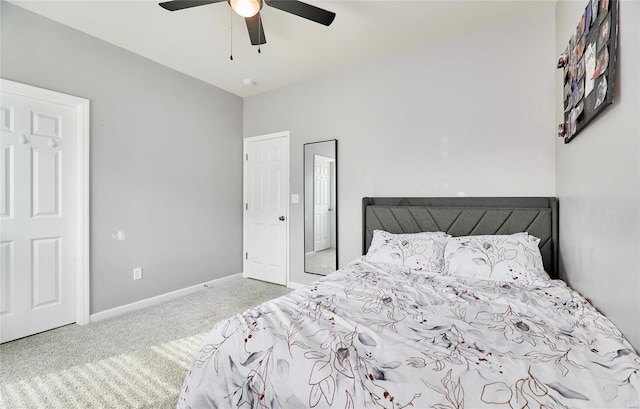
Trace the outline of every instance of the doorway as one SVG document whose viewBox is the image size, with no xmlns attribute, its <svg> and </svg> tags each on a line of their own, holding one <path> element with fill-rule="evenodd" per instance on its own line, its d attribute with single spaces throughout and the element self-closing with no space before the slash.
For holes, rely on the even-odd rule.
<svg viewBox="0 0 640 409">
<path fill-rule="evenodd" d="M 243 276 L 287 286 L 289 279 L 289 201 L 289 131 L 247 138 L 244 141 L 244 174 L 243 245 L 244 254 L 243 261 Z"/>
<path fill-rule="evenodd" d="M 6 80 L 0 79 L 1 100 L 0 105 L 0 296 L 0 342 L 5 342 L 71 323 L 85 324 L 89 322 L 89 100 Z"/>
</svg>

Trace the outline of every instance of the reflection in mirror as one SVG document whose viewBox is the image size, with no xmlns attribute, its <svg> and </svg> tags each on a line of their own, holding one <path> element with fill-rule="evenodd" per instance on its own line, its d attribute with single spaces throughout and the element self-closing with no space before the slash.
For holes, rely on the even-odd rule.
<svg viewBox="0 0 640 409">
<path fill-rule="evenodd" d="M 319 142 L 304 144 L 304 221 L 305 272 L 324 275 L 337 270 L 337 139 Z"/>
</svg>

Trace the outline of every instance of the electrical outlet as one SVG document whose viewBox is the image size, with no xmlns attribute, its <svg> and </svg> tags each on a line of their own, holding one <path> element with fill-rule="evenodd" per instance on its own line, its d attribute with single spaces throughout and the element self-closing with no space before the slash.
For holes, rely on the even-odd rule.
<svg viewBox="0 0 640 409">
<path fill-rule="evenodd" d="M 138 280 L 142 279 L 142 267 L 138 267 L 133 269 L 133 280 Z"/>
</svg>

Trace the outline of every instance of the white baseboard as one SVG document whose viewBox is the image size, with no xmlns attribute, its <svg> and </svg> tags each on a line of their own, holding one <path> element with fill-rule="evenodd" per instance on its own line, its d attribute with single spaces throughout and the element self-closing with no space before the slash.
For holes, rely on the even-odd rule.
<svg viewBox="0 0 640 409">
<path fill-rule="evenodd" d="M 90 315 L 90 322 L 95 322 L 144 308 L 162 303 L 182 296 L 194 293 L 201 290 L 205 287 L 219 282 L 241 277 L 242 273 L 236 274 L 205 282 L 192 286 L 170 292 L 142 300 L 96 313 Z"/>
<path fill-rule="evenodd" d="M 289 288 L 293 288 L 291 289 L 297 290 L 305 287 L 306 285 L 304 284 L 293 282 L 290 281 L 287 286 Z"/>
</svg>

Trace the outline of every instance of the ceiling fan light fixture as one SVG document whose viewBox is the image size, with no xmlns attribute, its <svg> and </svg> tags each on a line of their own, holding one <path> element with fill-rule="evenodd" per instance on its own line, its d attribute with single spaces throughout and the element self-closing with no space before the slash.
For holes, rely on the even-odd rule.
<svg viewBox="0 0 640 409">
<path fill-rule="evenodd" d="M 229 4 L 234 11 L 241 16 L 247 18 L 255 16 L 259 12 L 262 7 L 262 0 L 229 0 Z"/>
</svg>

